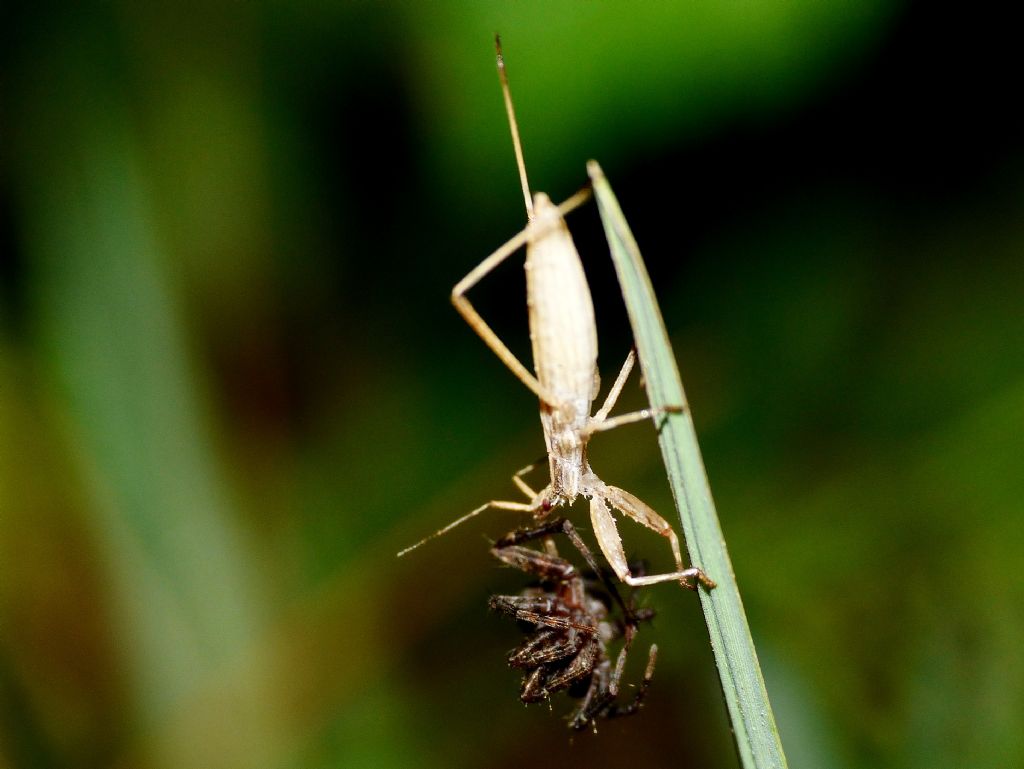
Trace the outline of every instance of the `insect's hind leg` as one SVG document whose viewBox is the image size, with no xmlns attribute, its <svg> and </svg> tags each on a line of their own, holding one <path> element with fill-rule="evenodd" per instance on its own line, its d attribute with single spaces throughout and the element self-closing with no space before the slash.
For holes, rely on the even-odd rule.
<svg viewBox="0 0 1024 769">
<path fill-rule="evenodd" d="M 467 291 L 502 262 L 527 242 L 529 228 L 521 231 L 486 258 L 452 288 L 451 300 L 456 309 L 468 324 L 483 340 L 506 366 L 532 391 L 543 400 L 550 402 L 540 383 L 515 356 L 483 319 L 465 296 Z"/>
</svg>

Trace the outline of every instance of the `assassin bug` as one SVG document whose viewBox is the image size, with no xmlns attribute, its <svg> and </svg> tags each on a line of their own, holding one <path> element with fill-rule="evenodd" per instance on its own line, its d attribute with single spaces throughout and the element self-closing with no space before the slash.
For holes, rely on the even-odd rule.
<svg viewBox="0 0 1024 769">
<path fill-rule="evenodd" d="M 636 355 L 630 351 L 601 408 L 591 416 L 591 408 L 599 390 L 596 325 L 590 292 L 575 245 L 563 217 L 588 199 L 591 191 L 586 188 L 556 207 L 544 192 L 531 195 L 499 37 L 496 39 L 497 63 L 528 219 L 527 227 L 482 261 L 452 289 L 451 299 L 456 309 L 513 374 L 539 397 L 551 482 L 537 493 L 522 478 L 534 465 L 516 471 L 512 480 L 529 502 L 491 500 L 400 553 L 399 557 L 489 508 L 524 512 L 541 521 L 556 507 L 570 505 L 579 495 L 589 499 L 591 522 L 600 548 L 618 579 L 634 587 L 674 580 L 695 591 L 698 581 L 710 589 L 716 585 L 698 567 L 684 568 L 677 534 L 663 517 L 628 491 L 604 483 L 589 466 L 586 444 L 595 433 L 658 416 L 650 409 L 609 417 L 634 364 Z M 527 299 L 535 375 L 526 368 L 491 329 L 468 300 L 465 293 L 524 244 L 526 248 Z M 675 572 L 643 576 L 632 575 L 616 528 L 614 509 L 669 540 L 676 567 Z"/>
</svg>

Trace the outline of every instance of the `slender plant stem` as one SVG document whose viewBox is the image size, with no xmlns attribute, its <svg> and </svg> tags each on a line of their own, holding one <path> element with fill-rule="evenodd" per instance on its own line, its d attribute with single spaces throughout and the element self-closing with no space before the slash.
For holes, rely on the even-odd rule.
<svg viewBox="0 0 1024 769">
<path fill-rule="evenodd" d="M 715 508 L 676 362 L 646 268 L 623 213 L 598 163 L 590 161 L 588 169 L 636 341 L 638 355 L 652 408 L 683 406 L 682 413 L 669 414 L 659 432 L 659 441 L 692 563 L 702 568 L 718 585 L 714 590 L 699 590 L 742 769 L 784 769 L 786 761 Z"/>
</svg>

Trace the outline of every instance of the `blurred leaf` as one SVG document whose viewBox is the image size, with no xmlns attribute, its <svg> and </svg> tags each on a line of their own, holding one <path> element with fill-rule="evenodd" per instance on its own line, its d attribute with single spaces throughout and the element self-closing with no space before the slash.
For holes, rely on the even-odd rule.
<svg viewBox="0 0 1024 769">
<path fill-rule="evenodd" d="M 143 732 L 156 728 L 187 696 L 204 687 L 250 643 L 266 622 L 258 573 L 220 473 L 173 286 L 148 206 L 146 177 L 138 162 L 129 119 L 109 79 L 74 56 L 56 57 L 51 70 L 39 76 L 65 98 L 34 102 L 39 125 L 59 126 L 64 142 L 44 133 L 32 143 L 36 172 L 29 199 L 30 253 L 37 270 L 37 308 L 45 358 L 70 445 L 90 489 L 93 529 L 115 600 L 117 643 L 123 644 L 138 712 L 131 717 Z M 232 720 L 205 728 L 205 739 L 160 744 L 155 755 L 135 757 L 162 766 L 200 765 L 216 754 L 216 766 L 251 766 L 271 754 L 277 730 L 270 715 L 270 698 L 255 679 L 246 679 L 230 694 Z"/>
</svg>

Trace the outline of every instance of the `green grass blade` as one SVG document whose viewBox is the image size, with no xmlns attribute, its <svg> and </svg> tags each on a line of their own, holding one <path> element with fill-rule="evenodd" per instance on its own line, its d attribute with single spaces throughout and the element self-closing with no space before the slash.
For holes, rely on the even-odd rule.
<svg viewBox="0 0 1024 769">
<path fill-rule="evenodd" d="M 701 567 L 718 585 L 713 591 L 700 590 L 700 596 L 742 767 L 746 769 L 786 768 L 786 762 L 729 557 L 717 517 L 689 409 L 668 417 L 658 436 L 692 564 Z M 669 340 L 641 254 L 614 195 L 598 163 L 590 161 L 588 170 L 636 341 L 638 355 L 651 404 L 656 408 L 687 403 Z"/>
</svg>

